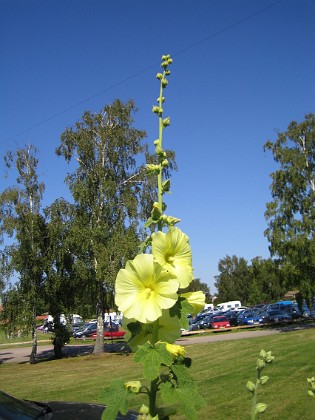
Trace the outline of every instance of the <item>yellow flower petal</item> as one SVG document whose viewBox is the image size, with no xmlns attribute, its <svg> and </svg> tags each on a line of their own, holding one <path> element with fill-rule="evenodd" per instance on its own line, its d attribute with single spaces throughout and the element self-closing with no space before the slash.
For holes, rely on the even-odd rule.
<svg viewBox="0 0 315 420">
<path fill-rule="evenodd" d="M 154 260 L 167 269 L 167 270 L 176 275 L 180 285 L 180 288 L 186 288 L 193 279 L 192 266 L 192 255 L 189 243 L 189 237 L 176 227 L 171 227 L 166 234 L 160 231 L 152 235 L 152 253 L 154 257 Z"/>
<path fill-rule="evenodd" d="M 116 290 L 115 301 L 120 311 L 129 319 L 133 318 L 143 323 L 152 322 L 160 317 L 163 309 L 171 308 L 176 302 L 178 297 L 177 292 L 179 285 L 173 274 L 166 271 L 159 264 L 154 262 L 152 254 L 141 254 L 136 256 L 134 260 L 127 262 L 125 269 L 121 269 L 118 274 L 116 280 Z"/>
</svg>

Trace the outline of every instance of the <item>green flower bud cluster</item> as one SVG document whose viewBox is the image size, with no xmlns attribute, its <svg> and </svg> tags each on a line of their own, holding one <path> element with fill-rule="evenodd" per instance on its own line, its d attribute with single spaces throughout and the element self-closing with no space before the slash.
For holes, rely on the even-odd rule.
<svg viewBox="0 0 315 420">
<path fill-rule="evenodd" d="M 162 55 L 162 61 L 161 65 L 165 70 L 168 66 L 168 65 L 172 64 L 173 61 L 169 54 L 167 55 Z"/>
<path fill-rule="evenodd" d="M 261 376 L 261 373 L 264 368 L 274 360 L 274 356 L 272 356 L 271 351 L 267 352 L 265 350 L 261 350 L 259 354 L 259 358 L 257 360 L 256 364 L 257 376 L 256 383 L 252 382 L 253 381 L 248 381 L 246 385 L 247 390 L 252 393 L 253 397 L 252 402 L 251 418 L 252 420 L 256 419 L 256 415 L 265 412 L 267 405 L 264 403 L 257 403 L 257 394 L 259 386 L 267 383 L 270 377 L 266 376 Z"/>
<path fill-rule="evenodd" d="M 272 356 L 271 351 L 267 352 L 263 350 L 261 350 L 259 355 L 260 357 L 257 361 L 257 369 L 258 369 L 262 370 L 265 366 L 267 364 L 272 363 L 273 359 L 274 361 L 274 356 Z"/>
<path fill-rule="evenodd" d="M 164 72 L 157 72 L 156 77 L 160 82 L 160 94 L 157 99 L 158 105 L 152 105 L 152 112 L 158 116 L 159 120 L 159 138 L 154 141 L 155 149 L 155 153 L 157 157 L 157 164 L 147 164 L 146 167 L 149 175 L 157 175 L 158 181 L 158 204 L 160 211 L 160 215 L 155 204 L 152 209 L 151 216 L 145 225 L 147 227 L 154 223 L 158 223 L 158 228 L 161 229 L 166 224 L 169 226 L 175 224 L 174 220 L 170 221 L 162 220 L 163 207 L 162 196 L 165 192 L 170 192 L 170 180 L 163 181 L 162 177 L 163 175 L 163 169 L 165 170 L 169 165 L 166 152 L 163 148 L 163 130 L 170 125 L 170 117 L 163 118 L 163 109 L 162 105 L 165 101 L 165 97 L 163 95 L 163 91 L 168 84 L 168 79 L 167 79 L 171 72 L 168 68 L 173 61 L 169 54 L 162 56 L 161 68 L 162 66 Z"/>
<path fill-rule="evenodd" d="M 157 114 L 158 116 L 162 116 L 163 113 L 163 109 L 161 107 L 157 106 L 153 106 L 152 108 L 152 112 Z"/>
</svg>

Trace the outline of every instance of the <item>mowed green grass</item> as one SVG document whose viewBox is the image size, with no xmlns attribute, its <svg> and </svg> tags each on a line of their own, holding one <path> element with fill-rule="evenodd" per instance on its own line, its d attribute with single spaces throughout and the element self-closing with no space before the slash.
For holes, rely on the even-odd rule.
<svg viewBox="0 0 315 420">
<path fill-rule="evenodd" d="M 310 420 L 315 418 L 315 399 L 307 395 L 308 385 L 306 379 L 315 375 L 315 329 L 310 328 L 297 331 L 287 332 L 269 336 L 202 344 L 187 345 L 187 355 L 194 360 L 190 372 L 197 382 L 201 394 L 206 401 L 206 406 L 198 411 L 198 419 L 215 419 L 219 420 L 234 419 L 250 419 L 251 395 L 245 388 L 247 380 L 256 381 L 256 361 L 261 349 L 272 352 L 275 357 L 274 362 L 266 367 L 263 373 L 270 377 L 269 382 L 259 389 L 258 402 L 263 402 L 268 405 L 266 413 L 260 416 L 269 419 Z M 34 365 L 22 364 L 0 364 L 1 389 L 19 398 L 38 400 L 56 400 L 98 402 L 99 390 L 118 377 L 127 380 L 138 379 L 143 380 L 142 365 L 134 362 L 132 355 L 111 354 L 107 353 L 101 356 L 88 356 L 43 362 Z M 137 408 L 142 400 L 139 399 L 132 404 L 132 408 Z M 173 417 L 177 420 L 186 418 L 179 414 Z"/>
</svg>

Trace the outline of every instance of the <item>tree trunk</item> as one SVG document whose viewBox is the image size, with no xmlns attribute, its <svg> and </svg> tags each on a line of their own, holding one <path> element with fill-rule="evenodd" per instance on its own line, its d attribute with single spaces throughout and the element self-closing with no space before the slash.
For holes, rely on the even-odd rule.
<svg viewBox="0 0 315 420">
<path fill-rule="evenodd" d="M 101 310 L 101 304 L 97 309 L 98 313 L 97 314 L 97 335 L 93 352 L 93 354 L 100 354 L 104 352 L 104 325 L 103 314 Z"/>
<path fill-rule="evenodd" d="M 37 347 L 37 334 L 36 323 L 35 323 L 32 328 L 32 339 L 33 337 L 32 349 L 29 361 L 30 364 L 34 364 L 36 363 Z"/>
</svg>

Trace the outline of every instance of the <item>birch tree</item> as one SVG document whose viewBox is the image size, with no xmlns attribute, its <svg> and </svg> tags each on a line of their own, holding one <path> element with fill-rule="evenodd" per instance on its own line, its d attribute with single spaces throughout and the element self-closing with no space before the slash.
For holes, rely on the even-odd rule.
<svg viewBox="0 0 315 420">
<path fill-rule="evenodd" d="M 98 322 L 98 332 L 94 352 L 98 353 L 103 351 L 103 313 L 113 306 L 114 281 L 117 273 L 127 259 L 133 258 L 136 253 L 139 241 L 138 235 L 138 222 L 142 208 L 140 205 L 143 201 L 143 184 L 141 180 L 142 168 L 140 161 L 146 147 L 141 143 L 146 133 L 133 127 L 134 102 L 130 101 L 125 104 L 117 100 L 110 105 L 105 106 L 100 113 L 85 112 L 81 120 L 72 128 L 67 128 L 61 136 L 61 144 L 56 150 L 57 156 L 63 156 L 68 163 L 73 162 L 76 169 L 66 177 L 66 181 L 73 197 L 75 211 L 72 229 L 72 235 L 76 243 L 76 263 L 81 276 L 81 285 L 91 296 L 95 304 Z"/>
<path fill-rule="evenodd" d="M 32 348 L 30 356 L 30 363 L 35 363 L 37 348 L 36 317 L 40 302 L 43 278 L 45 243 L 45 220 L 41 213 L 41 202 L 45 184 L 39 182 L 37 173 L 38 161 L 35 148 L 30 145 L 18 150 L 14 154 L 10 152 L 6 154 L 5 161 L 7 168 L 15 171 L 17 175 L 15 185 L 4 190 L 0 196 L 0 230 L 2 239 L 5 235 L 11 239 L 10 244 L 5 246 L 4 252 L 5 257 L 6 272 L 14 273 L 18 280 L 14 286 L 15 292 L 11 294 L 19 297 L 19 305 L 24 315 L 16 317 L 19 323 L 18 327 L 20 331 L 31 331 L 33 339 Z"/>
<path fill-rule="evenodd" d="M 301 123 L 294 121 L 290 123 L 286 131 L 278 134 L 278 138 L 273 142 L 268 140 L 265 145 L 265 150 L 271 151 L 274 159 L 280 168 L 271 174 L 271 188 L 272 201 L 267 204 L 267 209 L 265 214 L 268 224 L 265 234 L 270 242 L 270 250 L 273 257 L 279 258 L 284 266 L 290 266 L 291 282 L 288 286 L 300 288 L 305 297 L 309 298 L 314 295 L 315 289 L 314 281 L 315 259 L 315 118 L 314 114 L 308 114 Z"/>
</svg>

